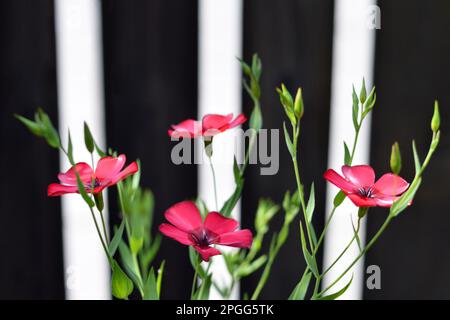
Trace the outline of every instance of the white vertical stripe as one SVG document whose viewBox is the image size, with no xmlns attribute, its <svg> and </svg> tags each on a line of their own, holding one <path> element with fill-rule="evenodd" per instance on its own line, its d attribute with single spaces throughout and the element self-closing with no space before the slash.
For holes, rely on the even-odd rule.
<svg viewBox="0 0 450 320">
<path fill-rule="evenodd" d="M 370 91 L 373 81 L 374 47 L 375 43 L 375 31 L 369 29 L 368 24 L 369 15 L 367 11 L 377 1 L 369 0 L 335 0 L 333 49 L 332 80 L 329 151 L 328 167 L 340 172 L 344 157 L 343 140 L 351 147 L 354 136 L 352 117 L 352 103 L 351 88 L 354 83 L 358 94 L 361 86 L 362 76 L 366 79 L 366 86 Z M 325 268 L 331 264 L 353 236 L 350 217 L 356 218 L 357 209 L 348 199 L 341 206 L 336 212 L 325 240 L 324 263 Z M 370 116 L 362 128 L 353 164 L 365 164 L 369 163 L 370 137 Z M 363 260 L 353 268 L 353 281 L 351 286 L 341 298 L 345 299 L 362 299 L 364 275 L 363 264 Z M 325 287 L 338 277 L 358 254 L 358 248 L 355 244 L 325 278 L 323 283 Z M 328 183 L 327 192 L 327 215 L 331 211 L 333 198 L 337 191 L 335 187 Z M 332 289 L 331 293 L 343 287 L 349 280 L 352 275 L 351 271 L 346 277 Z M 365 237 L 365 219 L 361 226 L 360 237 L 364 244 Z"/>
<path fill-rule="evenodd" d="M 242 0 L 199 0 L 199 118 L 206 114 L 211 113 L 225 114 L 232 113 L 236 116 L 241 110 L 241 73 L 240 66 L 236 58 L 242 56 Z M 230 196 L 235 187 L 232 171 L 234 144 L 232 132 L 225 132 L 214 138 L 214 154 L 212 158 L 215 166 L 218 190 L 218 197 L 219 207 Z M 212 178 L 206 156 L 204 156 L 205 162 L 198 167 L 199 193 L 201 198 L 205 200 L 211 211 L 221 208 L 215 208 Z M 214 279 L 220 283 L 231 283 L 222 257 L 214 257 L 211 269 L 214 275 Z M 240 215 L 239 204 L 233 212 L 234 218 L 239 219 Z M 213 289 L 210 298 L 220 298 L 219 294 Z M 236 286 L 231 298 L 238 298 L 238 286 Z"/>
<path fill-rule="evenodd" d="M 103 98 L 103 82 L 100 2 L 95 0 L 55 0 L 55 16 L 59 117 L 59 126 L 63 143 L 67 144 L 67 131 L 69 127 L 73 142 L 75 161 L 91 163 L 89 155 L 84 146 L 83 133 L 83 121 L 86 120 L 99 144 L 103 146 L 105 141 Z M 109 278 L 109 272 L 106 259 L 100 243 L 88 208 L 78 195 L 62 196 L 63 237 L 64 259 L 66 279 L 66 299 L 110 299 Z M 62 153 L 60 159 L 61 170 L 67 170 L 70 166 Z"/>
</svg>

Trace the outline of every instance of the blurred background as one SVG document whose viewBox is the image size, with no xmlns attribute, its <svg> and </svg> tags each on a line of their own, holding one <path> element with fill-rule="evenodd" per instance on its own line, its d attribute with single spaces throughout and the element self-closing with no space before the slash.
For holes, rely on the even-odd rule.
<svg viewBox="0 0 450 320">
<path fill-rule="evenodd" d="M 72 223 L 72 218 L 88 220 L 87 228 L 92 228 L 88 215 L 71 210 L 69 202 L 45 195 L 48 184 L 55 181 L 57 172 L 67 170 L 57 151 L 32 136 L 13 117 L 14 113 L 31 117 L 37 107 L 44 107 L 64 135 L 68 128 L 82 131 L 82 119 L 88 120 L 102 143 L 126 154 L 129 160 L 139 158 L 142 162 L 142 184 L 153 191 L 156 200 L 155 226 L 162 222 L 165 209 L 181 200 L 194 197 L 204 186 L 200 167 L 193 165 L 177 166 L 171 162 L 170 153 L 173 144 L 167 136 L 168 125 L 214 110 L 218 113 L 251 111 L 251 103 L 242 90 L 237 56 L 248 61 L 256 51 L 263 61 L 262 106 L 265 128 L 280 128 L 285 116 L 274 89 L 283 82 L 291 90 L 303 87 L 305 108 L 300 146 L 300 168 L 305 186 L 314 181 L 316 189 L 315 229 L 322 229 L 327 209 L 327 186 L 321 174 L 341 160 L 342 138 L 349 139 L 346 128 L 351 128 L 351 84 L 358 88 L 363 77 L 377 88 L 377 105 L 361 142 L 360 162 L 369 162 L 379 174 L 388 171 L 391 143 L 399 141 L 403 157 L 402 176 L 410 180 L 415 172 L 410 147 L 413 137 L 423 158 L 430 139 L 429 125 L 434 100 L 439 99 L 441 107 L 442 137 L 440 147 L 424 177 L 422 187 L 411 208 L 395 220 L 355 272 L 359 274 L 348 299 L 450 299 L 450 205 L 446 183 L 450 178 L 450 160 L 448 130 L 450 95 L 450 2 L 443 0 L 428 1 L 294 0 L 189 0 L 0 0 L 0 96 L 2 100 L 0 122 L 1 174 L 0 189 L 0 299 L 19 299 L 110 298 L 105 261 L 87 254 L 98 242 L 71 243 L 75 235 L 82 239 L 85 226 Z M 295 190 L 290 160 L 284 144 L 280 142 L 280 167 L 276 176 L 261 176 L 258 166 L 250 166 L 239 213 L 243 227 L 252 227 L 258 199 L 267 196 L 280 203 L 286 189 Z M 289 238 L 275 262 L 271 276 L 261 295 L 262 299 L 286 299 L 304 270 L 297 223 L 293 223 Z M 165 238 L 157 260 L 167 259 L 162 298 L 188 298 L 193 274 L 186 248 Z M 366 268 L 371 264 L 381 268 L 381 290 L 369 290 L 365 284 Z M 375 209 L 367 217 L 365 235 L 369 238 L 385 219 L 386 210 Z M 118 219 L 117 197 L 112 190 L 109 195 L 109 218 L 111 227 Z M 325 255 L 329 255 L 340 236 L 349 230 L 334 228 L 326 243 Z M 260 272 L 241 282 L 240 293 L 254 291 Z M 78 278 L 88 277 L 89 283 L 72 289 L 73 274 Z M 276 231 L 283 220 L 280 214 L 273 224 Z M 84 255 L 87 265 L 76 265 Z M 320 259 L 327 259 L 321 251 Z"/>
</svg>

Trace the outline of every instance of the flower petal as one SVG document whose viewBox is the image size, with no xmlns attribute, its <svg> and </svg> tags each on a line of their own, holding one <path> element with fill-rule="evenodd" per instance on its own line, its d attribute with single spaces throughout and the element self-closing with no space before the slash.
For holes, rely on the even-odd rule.
<svg viewBox="0 0 450 320">
<path fill-rule="evenodd" d="M 166 236 L 171 238 L 185 245 L 194 245 L 194 244 L 189 235 L 189 234 L 169 224 L 163 223 L 159 226 L 159 231 Z"/>
<path fill-rule="evenodd" d="M 371 198 L 363 197 L 358 194 L 353 194 L 349 193 L 351 194 L 347 194 L 347 196 L 356 206 L 361 207 L 373 207 L 378 205 L 376 200 L 374 199 L 376 198 Z"/>
<path fill-rule="evenodd" d="M 195 137 L 200 136 L 202 131 L 202 127 L 201 123 L 195 120 L 191 119 L 187 119 L 178 124 L 174 125 L 171 126 L 173 130 L 168 130 L 169 137 L 170 136 L 176 138 L 191 137 Z"/>
<path fill-rule="evenodd" d="M 215 234 L 220 235 L 220 234 L 235 231 L 239 226 L 239 222 L 233 219 L 224 217 L 224 216 L 217 212 L 210 212 L 206 217 L 204 223 L 204 227 L 209 231 Z"/>
<path fill-rule="evenodd" d="M 113 157 L 109 156 L 101 158 L 98 162 L 95 172 L 95 176 L 101 181 L 103 180 L 110 181 L 119 173 L 125 164 L 126 160 L 126 156 L 122 154 L 117 157 Z"/>
<path fill-rule="evenodd" d="M 250 248 L 252 244 L 253 238 L 251 231 L 247 229 L 243 229 L 245 230 L 241 230 L 222 234 L 218 236 L 214 243 L 220 245 L 243 248 Z"/>
<path fill-rule="evenodd" d="M 229 125 L 229 124 L 233 118 L 233 114 L 224 115 L 214 114 L 208 114 L 203 117 L 202 122 L 202 127 L 204 132 L 211 129 L 215 129 L 218 130 L 223 127 Z"/>
<path fill-rule="evenodd" d="M 78 190 L 77 186 L 68 186 L 55 183 L 53 183 L 48 186 L 47 194 L 51 197 L 64 195 L 65 194 L 76 193 L 79 191 Z"/>
<path fill-rule="evenodd" d="M 409 183 L 402 178 L 392 173 L 387 173 L 382 176 L 374 185 L 376 191 L 385 195 L 395 196 L 403 193 L 409 188 Z"/>
<path fill-rule="evenodd" d="M 221 252 L 215 248 L 211 247 L 204 247 L 194 246 L 194 247 L 199 253 L 204 261 L 208 262 L 210 257 L 221 254 Z"/>
<path fill-rule="evenodd" d="M 240 125 L 241 124 L 245 123 L 247 120 L 246 116 L 243 114 L 239 114 L 233 121 L 229 123 L 228 128 L 229 129 L 233 128 Z"/>
<path fill-rule="evenodd" d="M 62 184 L 68 185 L 71 186 L 77 186 L 77 182 L 76 177 L 75 170 L 77 171 L 79 175 L 82 182 L 85 183 L 90 183 L 93 175 L 93 171 L 91 167 L 86 163 L 82 162 L 75 164 L 75 167 L 71 167 L 67 172 L 58 174 L 58 178 Z"/>
<path fill-rule="evenodd" d="M 399 199 L 399 197 L 393 196 L 384 196 L 378 195 L 374 198 L 375 200 L 377 205 L 381 207 L 390 207 L 394 204 L 393 203 Z"/>
<path fill-rule="evenodd" d="M 186 232 L 190 232 L 198 228 L 202 228 L 202 219 L 200 213 L 198 209 L 192 201 L 184 201 L 176 204 L 169 208 L 165 213 L 165 218 L 170 222 L 176 227 Z"/>
<path fill-rule="evenodd" d="M 357 165 L 355 166 L 343 166 L 342 171 L 346 179 L 355 185 L 359 187 L 372 187 L 375 181 L 375 174 L 373 168 L 367 165 Z"/>
<path fill-rule="evenodd" d="M 332 183 L 336 186 L 344 191 L 349 193 L 354 192 L 354 191 L 356 187 L 352 183 L 348 181 L 338 174 L 335 170 L 331 169 L 329 169 L 324 173 L 323 177 L 327 180 Z"/>
<path fill-rule="evenodd" d="M 139 168 L 137 162 L 132 162 L 132 163 L 125 168 L 125 169 L 120 172 L 114 177 L 112 179 L 108 184 L 109 185 L 113 185 L 120 181 L 137 172 L 138 172 Z"/>
</svg>

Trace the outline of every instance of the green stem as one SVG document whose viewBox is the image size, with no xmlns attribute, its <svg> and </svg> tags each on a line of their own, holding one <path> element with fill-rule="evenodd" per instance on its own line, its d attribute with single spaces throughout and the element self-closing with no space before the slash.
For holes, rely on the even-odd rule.
<svg viewBox="0 0 450 320">
<path fill-rule="evenodd" d="M 109 253 L 107 247 L 101 234 L 101 232 L 93 210 L 92 207 L 89 206 L 90 212 L 96 228 L 97 233 L 101 242 L 103 248 L 107 257 L 111 267 L 113 266 L 113 262 L 112 258 Z"/>
<path fill-rule="evenodd" d="M 217 192 L 217 188 L 215 172 L 213 164 L 211 157 L 208 156 L 210 166 L 213 180 L 214 194 L 216 210 L 219 211 L 218 200 Z"/>
<path fill-rule="evenodd" d="M 251 300 L 257 300 L 268 278 L 270 274 L 271 269 L 274 259 L 269 259 L 265 267 L 262 275 L 254 292 L 252 296 L 251 295 Z"/>
<path fill-rule="evenodd" d="M 297 158 L 297 150 L 298 140 L 300 132 L 300 125 L 293 126 L 293 134 L 294 140 L 293 138 L 294 153 L 292 156 L 292 161 L 294 168 L 298 192 L 305 221 L 306 229 L 309 242 L 312 251 L 314 247 L 311 234 L 310 225 L 308 219 L 306 215 L 306 204 L 304 198 L 303 190 L 300 177 Z"/>
<path fill-rule="evenodd" d="M 381 227 L 366 246 L 360 253 L 353 261 L 338 278 L 334 281 L 325 289 L 321 292 L 320 291 L 319 295 L 323 295 L 324 293 L 330 289 L 337 283 L 348 273 L 364 254 L 368 252 L 368 251 L 382 234 L 389 224 L 393 217 L 389 214 L 385 221 Z"/>
<path fill-rule="evenodd" d="M 100 209 L 99 211 L 100 215 L 102 224 L 102 226 L 106 243 L 110 243 L 109 242 L 108 234 L 105 221 L 103 213 Z"/>
<path fill-rule="evenodd" d="M 197 283 L 198 271 L 197 273 L 198 264 L 197 267 L 195 269 L 194 275 L 192 283 L 191 294 L 191 301 L 193 298 L 197 287 Z"/>
</svg>

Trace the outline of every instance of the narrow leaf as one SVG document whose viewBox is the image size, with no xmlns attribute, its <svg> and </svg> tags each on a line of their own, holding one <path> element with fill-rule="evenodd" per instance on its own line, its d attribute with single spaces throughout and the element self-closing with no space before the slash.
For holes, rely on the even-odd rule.
<svg viewBox="0 0 450 320">
<path fill-rule="evenodd" d="M 117 228 L 111 241 L 108 247 L 108 251 L 111 257 L 114 256 L 115 253 L 117 249 L 122 238 L 123 233 L 125 225 L 125 218 L 123 218 L 123 219 L 119 227 L 120 228 Z"/>
<path fill-rule="evenodd" d="M 303 275 L 301 279 L 292 292 L 288 299 L 289 300 L 304 300 L 305 297 L 308 289 L 312 274 L 308 271 Z"/>
<path fill-rule="evenodd" d="M 353 274 L 350 280 L 345 287 L 344 287 L 340 290 L 335 293 L 322 297 L 317 298 L 317 300 L 335 300 L 347 291 L 351 284 L 353 279 Z"/>
<path fill-rule="evenodd" d="M 348 166 L 351 165 L 352 160 L 351 157 L 349 149 L 346 143 L 344 141 L 344 164 Z"/>
<path fill-rule="evenodd" d="M 310 223 L 311 223 L 315 207 L 315 198 L 314 183 L 312 183 L 311 187 L 310 196 L 307 204 L 306 211 L 306 216 L 309 224 Z"/>
</svg>

